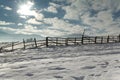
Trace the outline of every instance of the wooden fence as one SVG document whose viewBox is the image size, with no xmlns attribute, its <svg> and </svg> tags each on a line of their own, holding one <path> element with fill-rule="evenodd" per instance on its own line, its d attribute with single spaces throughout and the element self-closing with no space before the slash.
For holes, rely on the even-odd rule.
<svg viewBox="0 0 120 80">
<path fill-rule="evenodd" d="M 1 46 L 0 48 L 0 52 L 7 52 L 16 50 L 21 49 L 28 49 L 32 48 L 45 47 L 46 45 L 46 41 L 44 40 L 36 40 L 36 39 L 35 37 L 32 41 L 28 41 L 24 39 L 23 40 L 22 42 L 11 42 L 7 44 L 9 45 Z"/>
<path fill-rule="evenodd" d="M 49 46 L 59 46 L 63 45 L 61 46 L 66 45 L 64 46 L 72 45 L 76 45 L 91 44 L 96 44 L 111 43 L 115 43 L 120 42 L 120 35 L 116 36 L 94 36 L 96 37 L 92 36 L 84 36 L 84 35 L 80 37 L 76 37 L 72 38 L 74 37 L 67 38 L 53 37 L 46 37 L 46 44 L 47 48 Z"/>
<path fill-rule="evenodd" d="M 111 43 L 115 43 L 120 42 L 120 35 L 116 36 L 94 36 L 96 37 L 92 36 L 86 36 L 82 35 L 81 37 L 70 37 L 66 38 L 56 37 L 46 37 L 46 39 L 44 40 L 37 40 L 36 38 L 29 40 L 25 40 L 24 38 L 22 42 L 12 42 L 4 46 L 1 46 L 0 48 L 0 52 L 15 51 L 13 50 L 21 49 L 36 48 L 46 47 L 53 46 L 63 46 L 76 45 L 91 44 L 98 44 Z"/>
</svg>

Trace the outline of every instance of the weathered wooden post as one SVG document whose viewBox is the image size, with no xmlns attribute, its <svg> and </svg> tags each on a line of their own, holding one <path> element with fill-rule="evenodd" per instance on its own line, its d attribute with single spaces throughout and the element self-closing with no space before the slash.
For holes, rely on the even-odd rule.
<svg viewBox="0 0 120 80">
<path fill-rule="evenodd" d="M 65 41 L 65 45 L 68 46 L 68 38 L 66 38 Z"/>
<path fill-rule="evenodd" d="M 120 35 L 119 33 L 118 40 L 120 43 Z"/>
<path fill-rule="evenodd" d="M 23 38 L 23 49 L 27 48 L 26 47 L 25 44 L 25 40 Z"/>
<path fill-rule="evenodd" d="M 97 35 L 95 38 L 95 45 L 97 42 Z"/>
<path fill-rule="evenodd" d="M 0 54 L 2 52 L 3 48 L 1 46 L 0 49 Z"/>
<path fill-rule="evenodd" d="M 84 44 L 84 35 L 82 35 L 81 42 L 81 44 Z"/>
<path fill-rule="evenodd" d="M 48 44 L 48 37 L 46 37 L 46 47 L 50 46 Z"/>
<path fill-rule="evenodd" d="M 36 49 L 38 47 L 37 44 L 36 38 L 34 38 L 35 46 Z"/>
<path fill-rule="evenodd" d="M 108 35 L 107 39 L 107 43 L 109 43 L 110 36 Z"/>
<path fill-rule="evenodd" d="M 90 45 L 91 41 L 91 37 L 88 37 L 89 39 L 88 38 L 89 42 L 88 42 Z"/>
<path fill-rule="evenodd" d="M 14 42 L 12 42 L 12 52 L 14 49 Z"/>
<path fill-rule="evenodd" d="M 103 42 L 103 37 L 101 37 L 101 45 Z"/>
<path fill-rule="evenodd" d="M 81 44 L 84 44 L 84 40 L 85 30 L 85 28 L 82 35 Z"/>
</svg>

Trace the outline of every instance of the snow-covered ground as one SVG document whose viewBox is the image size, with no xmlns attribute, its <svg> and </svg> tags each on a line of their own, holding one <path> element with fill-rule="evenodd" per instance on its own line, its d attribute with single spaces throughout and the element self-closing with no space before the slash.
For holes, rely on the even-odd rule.
<svg viewBox="0 0 120 80">
<path fill-rule="evenodd" d="M 0 80 L 120 80 L 120 43 L 117 43 L 113 44 L 94 44 L 78 46 L 60 47 L 54 47 L 35 49 L 21 50 L 17 50 L 13 52 L 8 52 L 0 53 Z"/>
</svg>

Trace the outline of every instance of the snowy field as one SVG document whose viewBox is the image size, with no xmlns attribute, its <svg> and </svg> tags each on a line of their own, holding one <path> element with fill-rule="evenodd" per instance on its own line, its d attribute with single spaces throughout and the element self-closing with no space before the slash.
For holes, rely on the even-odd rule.
<svg viewBox="0 0 120 80">
<path fill-rule="evenodd" d="M 85 45 L 73 47 L 74 46 L 64 47 L 57 47 L 43 48 L 37 49 L 21 50 L 17 50 L 13 52 L 0 53 L 0 80 L 120 80 L 120 44 L 118 43 L 114 43 L 116 44 L 95 44 Z"/>
</svg>

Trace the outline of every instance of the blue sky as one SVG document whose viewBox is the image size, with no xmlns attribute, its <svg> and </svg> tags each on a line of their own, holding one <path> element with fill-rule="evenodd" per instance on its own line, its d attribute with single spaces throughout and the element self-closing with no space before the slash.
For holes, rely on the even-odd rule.
<svg viewBox="0 0 120 80">
<path fill-rule="evenodd" d="M 35 37 L 40 38 L 48 36 L 54 37 L 63 36 L 61 37 L 72 36 L 77 36 L 83 33 L 84 29 L 86 29 L 86 35 L 108 35 L 108 34 L 112 35 L 116 35 L 120 33 L 120 0 L 0 0 L 0 41 L 7 41 L 20 40 L 23 38 L 28 38 Z"/>
</svg>

